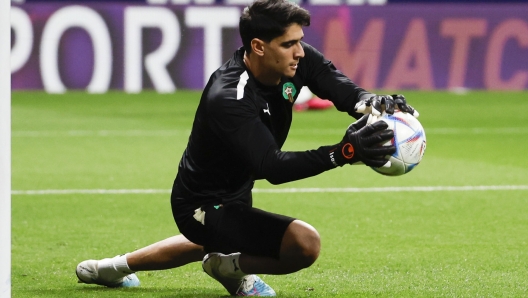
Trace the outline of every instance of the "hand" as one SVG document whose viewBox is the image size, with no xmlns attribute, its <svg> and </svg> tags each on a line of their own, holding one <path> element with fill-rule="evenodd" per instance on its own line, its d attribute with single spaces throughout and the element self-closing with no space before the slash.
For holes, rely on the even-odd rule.
<svg viewBox="0 0 528 298">
<path fill-rule="evenodd" d="M 420 114 L 412 106 L 408 105 L 404 96 L 400 94 L 390 95 L 379 95 L 369 94 L 363 97 L 355 106 L 355 111 L 366 115 L 370 115 L 367 123 L 369 124 L 377 121 L 384 113 L 393 114 L 396 107 L 400 111 L 413 115 L 416 119 Z"/>
<path fill-rule="evenodd" d="M 330 158 L 335 166 L 341 166 L 347 163 L 352 164 L 360 162 L 372 167 L 389 167 L 391 162 L 387 160 L 386 155 L 392 155 L 396 150 L 395 146 L 381 146 L 380 144 L 386 142 L 394 137 L 394 132 L 391 130 L 387 130 L 388 124 L 383 121 L 379 121 L 372 124 L 367 124 L 370 115 L 365 115 L 349 126 L 342 141 L 330 153 Z"/>
</svg>

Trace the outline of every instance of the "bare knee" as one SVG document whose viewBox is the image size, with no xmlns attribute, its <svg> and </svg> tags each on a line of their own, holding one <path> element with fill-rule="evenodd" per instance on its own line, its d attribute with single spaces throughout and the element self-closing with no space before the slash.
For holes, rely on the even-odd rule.
<svg viewBox="0 0 528 298">
<path fill-rule="evenodd" d="M 283 238 L 283 241 L 281 249 L 281 260 L 287 260 L 296 266 L 298 270 L 311 266 L 317 259 L 319 255 L 321 246 L 319 233 L 311 225 L 299 220 L 294 220 L 288 227 Z"/>
</svg>

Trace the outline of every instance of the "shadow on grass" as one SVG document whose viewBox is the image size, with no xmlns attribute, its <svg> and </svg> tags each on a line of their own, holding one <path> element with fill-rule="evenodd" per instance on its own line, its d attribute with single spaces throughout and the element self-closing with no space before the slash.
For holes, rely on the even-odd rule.
<svg viewBox="0 0 528 298">
<path fill-rule="evenodd" d="M 181 297 L 185 298 L 188 297 L 200 297 L 209 298 L 230 297 L 228 294 L 223 292 L 204 288 L 192 288 L 188 287 L 184 288 L 159 288 L 153 287 L 120 289 L 102 288 L 99 287 L 95 288 L 85 288 L 75 291 L 78 293 L 82 293 L 86 296 L 107 297 L 121 297 L 125 295 L 127 296 L 156 297 L 164 298 Z"/>
<path fill-rule="evenodd" d="M 27 289 L 15 291 L 13 297 L 66 297 L 70 298 L 81 297 L 103 297 L 147 297 L 170 298 L 193 298 L 197 297 L 204 298 L 226 298 L 231 297 L 224 291 L 220 289 L 216 290 L 200 287 L 170 288 L 164 287 L 121 288 L 88 287 L 79 288 Z M 320 293 L 310 292 L 303 293 L 295 292 L 280 291 L 276 293 L 278 297 L 287 298 L 310 297 L 326 297 Z M 364 296 L 359 293 L 355 297 Z"/>
</svg>

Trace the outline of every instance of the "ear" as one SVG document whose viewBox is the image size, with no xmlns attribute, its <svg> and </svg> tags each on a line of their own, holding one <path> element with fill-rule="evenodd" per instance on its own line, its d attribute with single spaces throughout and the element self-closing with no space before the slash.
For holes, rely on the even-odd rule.
<svg viewBox="0 0 528 298">
<path fill-rule="evenodd" d="M 252 52 L 259 56 L 263 56 L 264 54 L 264 48 L 265 42 L 259 39 L 255 38 L 253 40 L 252 38 L 251 44 Z"/>
</svg>

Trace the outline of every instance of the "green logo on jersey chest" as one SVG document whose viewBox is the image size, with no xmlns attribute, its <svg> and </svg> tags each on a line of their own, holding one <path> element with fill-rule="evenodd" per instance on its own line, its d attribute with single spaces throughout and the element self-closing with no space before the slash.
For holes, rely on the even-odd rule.
<svg viewBox="0 0 528 298">
<path fill-rule="evenodd" d="M 294 84 L 290 82 L 288 82 L 283 84 L 282 93 L 283 97 L 287 100 L 289 100 L 292 104 L 294 99 L 293 99 L 297 92 L 296 88 Z"/>
</svg>

